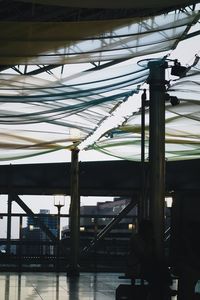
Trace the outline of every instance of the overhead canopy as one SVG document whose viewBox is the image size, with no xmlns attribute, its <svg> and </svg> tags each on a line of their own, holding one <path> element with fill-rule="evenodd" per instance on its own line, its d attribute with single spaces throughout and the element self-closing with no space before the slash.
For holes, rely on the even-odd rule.
<svg viewBox="0 0 200 300">
<path fill-rule="evenodd" d="M 109 70 L 102 70 L 90 72 L 82 72 L 72 76 L 68 76 L 57 82 L 36 79 L 30 76 L 0 74 L 0 101 L 1 105 L 0 118 L 0 137 L 1 160 L 9 159 L 43 153 L 57 150 L 70 148 L 73 142 L 80 142 L 96 129 L 105 117 L 109 116 L 113 109 L 130 96 L 138 92 L 137 85 L 144 82 L 148 75 L 148 70 L 138 66 L 131 65 L 129 66 L 116 67 Z"/>
<path fill-rule="evenodd" d="M 190 26 L 198 20 L 199 16 L 199 12 L 188 9 L 183 12 L 172 13 L 146 18 L 137 18 L 114 20 L 88 21 L 74 22 L 0 22 L 0 65 L 29 64 L 65 64 L 109 61 L 119 59 L 128 59 L 169 50 L 174 48 L 180 40 L 184 38 Z"/>
<path fill-rule="evenodd" d="M 129 59 L 138 57 L 138 60 L 147 55 L 158 53 L 159 58 L 176 47 L 179 41 L 186 38 L 189 28 L 199 20 L 199 11 L 188 7 L 184 10 L 156 16 L 141 18 L 132 18 L 116 20 L 68 22 L 0 22 L 0 64 L 4 65 L 25 64 L 30 65 L 63 64 L 80 64 L 95 63 L 94 71 L 76 71 L 71 75 L 66 72 L 61 79 L 26 75 L 5 71 L 0 74 L 0 160 L 8 160 L 46 153 L 62 149 L 70 149 L 74 142 L 81 147 L 85 141 L 99 130 L 106 120 L 109 122 L 117 110 L 125 103 L 134 102 L 140 87 L 146 80 L 148 76 L 148 69 L 132 63 Z M 134 118 L 130 118 L 125 127 L 121 126 L 120 131 L 127 134 L 127 126 L 132 126 L 131 120 L 135 120 L 133 126 L 138 126 L 135 142 L 138 152 L 140 143 L 139 122 L 140 117 L 137 113 Z M 99 149 L 103 150 L 115 140 L 106 138 L 100 141 L 97 145 Z M 127 146 L 123 158 L 134 159 L 139 159 L 139 152 L 131 156 L 126 156 Z M 108 131 L 107 127 L 102 132 L 97 134 L 97 139 Z M 118 66 L 114 65 L 116 60 L 127 62 Z M 111 67 L 101 69 L 102 63 L 107 63 Z M 122 138 L 122 144 L 126 146 L 126 142 Z M 110 123 L 110 128 L 117 126 Z M 135 110 L 130 108 L 130 114 Z M 89 144 L 92 148 L 93 141 Z"/>
</svg>

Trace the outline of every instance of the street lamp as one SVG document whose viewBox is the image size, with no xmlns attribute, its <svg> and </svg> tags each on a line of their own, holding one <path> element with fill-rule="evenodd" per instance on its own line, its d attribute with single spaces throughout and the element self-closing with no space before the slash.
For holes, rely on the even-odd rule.
<svg viewBox="0 0 200 300">
<path fill-rule="evenodd" d="M 54 206 L 57 207 L 57 239 L 59 242 L 60 238 L 60 215 L 61 209 L 65 204 L 65 196 L 63 195 L 54 195 Z"/>
<path fill-rule="evenodd" d="M 60 215 L 61 209 L 65 204 L 65 196 L 63 195 L 54 195 L 54 206 L 57 207 L 57 270 L 59 269 L 59 265 L 60 251 Z"/>
</svg>

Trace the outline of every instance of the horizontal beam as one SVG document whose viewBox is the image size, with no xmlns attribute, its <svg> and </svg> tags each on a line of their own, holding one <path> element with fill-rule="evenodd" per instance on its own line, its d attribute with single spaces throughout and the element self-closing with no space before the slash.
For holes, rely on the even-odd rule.
<svg viewBox="0 0 200 300">
<path fill-rule="evenodd" d="M 15 193 L 19 195 L 44 195 L 63 194 L 70 195 L 70 171 L 71 163 L 51 163 L 47 164 L 3 165 L 0 166 L 0 193 L 3 194 Z M 141 169 L 141 164 L 138 162 L 124 161 L 117 161 L 80 162 L 80 196 L 131 196 L 141 190 L 141 178 L 142 174 Z M 166 191 L 200 190 L 199 181 L 200 183 L 200 175 L 199 171 L 200 167 L 200 160 L 190 160 L 186 161 L 166 162 Z M 145 164 L 145 169 L 148 174 L 148 164 Z"/>
</svg>

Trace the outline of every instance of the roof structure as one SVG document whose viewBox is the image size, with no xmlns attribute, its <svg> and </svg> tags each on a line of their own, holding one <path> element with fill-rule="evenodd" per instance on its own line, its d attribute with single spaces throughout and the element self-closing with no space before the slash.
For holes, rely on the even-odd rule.
<svg viewBox="0 0 200 300">
<path fill-rule="evenodd" d="M 162 6 L 159 1 L 141 1 L 137 3 L 128 0 L 124 1 L 73 1 L 56 1 L 56 6 L 52 0 L 23 1 L 1 2 L 0 11 L 1 18 L 0 27 L 0 102 L 1 106 L 0 117 L 0 160 L 9 160 L 43 154 L 62 149 L 70 149 L 75 144 L 83 148 L 86 140 L 98 131 L 103 124 L 116 114 L 124 104 L 136 97 L 148 77 L 148 68 L 131 62 L 134 58 L 140 59 L 150 55 L 157 55 L 161 58 L 174 49 L 180 41 L 188 38 L 193 25 L 198 24 L 200 15 L 198 8 L 198 1 L 162 1 Z M 186 78 L 175 81 L 169 88 L 169 94 L 175 96 L 177 92 L 181 98 L 181 106 L 172 109 L 167 103 L 167 127 L 170 123 L 166 138 L 167 142 L 167 155 L 169 159 L 186 158 L 199 158 L 198 140 L 199 134 L 197 123 L 199 119 L 198 115 L 199 95 L 199 66 L 197 62 L 187 74 Z M 121 123 L 110 124 L 110 128 L 105 128 L 89 145 L 89 149 L 96 149 L 126 159 L 135 160 L 139 159 L 141 135 L 140 130 L 140 112 L 131 107 L 128 114 L 123 116 Z M 127 154 L 130 140 L 134 149 L 131 155 Z M 117 155 L 113 149 L 121 153 L 121 147 L 125 147 L 124 156 Z M 186 130 L 176 128 L 180 123 L 185 125 Z M 113 132 L 116 138 L 116 132 L 120 132 L 115 143 Z M 189 126 L 195 136 L 190 137 Z M 193 87 L 189 99 L 185 98 Z"/>
<path fill-rule="evenodd" d="M 200 117 L 199 111 L 200 97 L 199 91 L 200 83 L 200 60 L 197 56 L 193 66 L 189 68 L 186 75 L 178 79 L 172 80 L 167 90 L 168 97 L 174 97 L 166 99 L 165 130 L 165 155 L 168 160 L 193 159 L 199 157 L 200 153 L 199 141 L 200 135 L 199 127 Z M 139 109 L 122 123 L 123 124 L 117 128 L 111 130 L 98 141 L 97 141 L 93 147 L 105 153 L 118 157 L 122 159 L 135 160 L 139 161 L 141 158 L 141 111 Z M 145 110 L 145 117 L 146 121 L 145 128 L 145 159 L 148 160 L 149 132 L 149 107 L 147 106 Z"/>
</svg>

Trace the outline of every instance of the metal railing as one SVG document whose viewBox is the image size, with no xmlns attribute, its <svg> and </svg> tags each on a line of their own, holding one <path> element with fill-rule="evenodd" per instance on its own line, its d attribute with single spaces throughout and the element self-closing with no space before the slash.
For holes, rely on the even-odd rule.
<svg viewBox="0 0 200 300">
<path fill-rule="evenodd" d="M 48 236 L 43 233 L 42 229 L 35 229 L 38 231 L 36 235 L 41 237 L 39 238 L 34 237 L 34 230 L 28 232 L 26 236 L 24 231 L 23 224 L 28 215 L 24 213 L 12 213 L 10 217 L 12 225 L 12 218 L 18 218 L 18 226 L 15 226 L 15 231 L 18 237 L 13 238 L 12 233 L 4 237 L 0 237 L 0 270 L 23 271 L 66 271 L 69 262 L 70 244 L 70 230 L 68 229 L 64 232 L 63 232 L 61 240 L 51 240 Z M 136 221 L 135 217 L 128 215 L 121 215 L 120 220 L 113 222 L 118 215 L 94 215 L 87 215 L 85 214 L 80 216 L 82 223 L 88 224 L 90 225 L 80 228 L 80 252 L 91 244 L 91 241 L 96 241 L 98 236 L 102 236 L 103 232 L 104 237 L 99 240 L 88 252 L 92 255 L 80 256 L 80 261 L 81 269 L 85 271 L 92 270 L 117 270 L 116 265 L 120 270 L 123 266 L 128 250 L 128 243 L 132 233 L 128 226 L 130 222 Z M 65 220 L 66 225 L 69 217 L 69 214 L 61 214 L 60 217 Z M 8 214 L 4 213 L 5 214 L 0 213 L 0 218 L 8 218 Z M 35 214 L 36 219 L 45 216 L 40 214 Z M 111 223 L 113 224 L 112 229 L 107 225 Z M 55 217 L 55 215 L 48 214 L 49 217 Z M 27 236 L 29 232 L 32 236 Z"/>
</svg>

